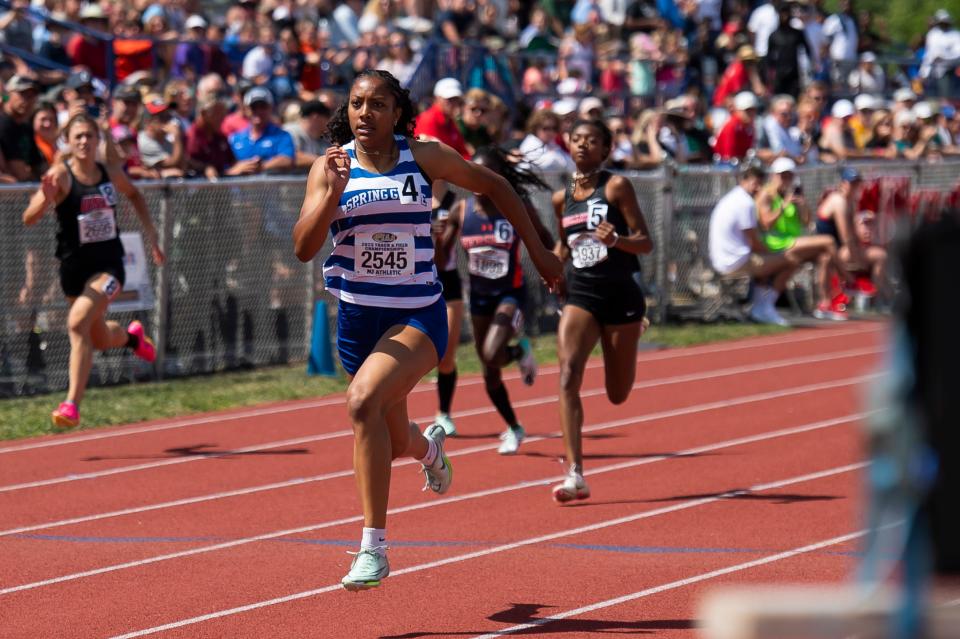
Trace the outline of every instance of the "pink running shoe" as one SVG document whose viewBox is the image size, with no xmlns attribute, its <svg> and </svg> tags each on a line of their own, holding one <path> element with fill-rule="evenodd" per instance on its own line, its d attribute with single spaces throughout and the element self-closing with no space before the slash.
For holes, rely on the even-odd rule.
<svg viewBox="0 0 960 639">
<path fill-rule="evenodd" d="M 156 350 L 154 344 L 150 338 L 146 336 L 144 328 L 140 321 L 135 320 L 129 324 L 127 331 L 128 333 L 138 338 L 139 342 L 138 346 L 134 351 L 135 356 L 149 363 L 155 362 L 156 356 Z"/>
<path fill-rule="evenodd" d="M 64 429 L 77 427 L 80 422 L 80 417 L 78 408 L 73 402 L 63 401 L 56 410 L 52 412 L 51 417 L 52 422 L 55 427 Z"/>
</svg>

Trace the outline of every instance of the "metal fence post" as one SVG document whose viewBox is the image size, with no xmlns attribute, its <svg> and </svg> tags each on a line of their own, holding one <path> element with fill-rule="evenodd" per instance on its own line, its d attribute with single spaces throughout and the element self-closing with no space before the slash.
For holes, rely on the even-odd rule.
<svg viewBox="0 0 960 639">
<path fill-rule="evenodd" d="M 307 290 L 305 291 L 304 306 L 305 319 L 304 342 L 305 352 L 309 355 L 311 348 L 311 339 L 313 328 L 313 322 L 315 302 L 317 298 L 316 289 L 317 277 L 317 270 L 318 266 L 316 261 L 311 261 L 305 265 L 309 270 L 307 281 Z"/>
<path fill-rule="evenodd" d="M 674 199 L 673 184 L 676 174 L 676 166 L 671 162 L 666 162 L 663 167 L 662 201 L 663 209 L 660 222 L 662 226 L 660 234 L 660 245 L 657 249 L 656 269 L 657 271 L 655 279 L 659 295 L 656 321 L 661 324 L 666 321 L 672 297 L 672 282 L 668 275 L 669 260 L 668 256 L 672 251 L 672 230 L 674 210 Z"/>
<path fill-rule="evenodd" d="M 166 182 L 162 186 L 162 196 L 160 204 L 160 229 L 161 247 L 167 259 L 164 264 L 157 267 L 158 271 L 156 281 L 154 323 L 156 330 L 156 343 L 157 355 L 155 364 L 157 379 L 163 379 L 165 371 L 165 362 L 169 328 L 167 324 L 169 306 L 170 284 L 170 272 L 172 268 L 173 238 L 173 221 L 170 212 L 171 187 Z"/>
</svg>

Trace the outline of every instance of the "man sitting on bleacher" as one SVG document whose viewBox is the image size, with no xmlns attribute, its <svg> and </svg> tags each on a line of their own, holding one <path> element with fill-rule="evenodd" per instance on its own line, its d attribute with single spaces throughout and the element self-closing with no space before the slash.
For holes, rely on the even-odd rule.
<svg viewBox="0 0 960 639">
<path fill-rule="evenodd" d="M 784 253 L 772 254 L 761 239 L 757 228 L 758 222 L 755 198 L 761 189 L 765 178 L 765 171 L 760 165 L 748 164 L 741 171 L 738 184 L 717 203 L 711 214 L 709 233 L 709 250 L 712 266 L 723 277 L 751 277 L 754 281 L 750 317 L 757 322 L 784 325 L 789 323 L 775 310 L 775 304 L 796 267 Z"/>
</svg>

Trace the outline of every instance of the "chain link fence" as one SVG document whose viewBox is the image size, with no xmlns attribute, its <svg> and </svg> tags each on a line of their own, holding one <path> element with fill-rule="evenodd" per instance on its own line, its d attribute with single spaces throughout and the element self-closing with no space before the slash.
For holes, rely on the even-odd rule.
<svg viewBox="0 0 960 639">
<path fill-rule="evenodd" d="M 123 324 L 140 319 L 158 344 L 158 366 L 145 366 L 123 349 L 97 354 L 91 384 L 102 385 L 304 361 L 308 355 L 314 301 L 326 298 L 331 316 L 337 308 L 322 286 L 321 265 L 330 250 L 330 241 L 311 264 L 301 264 L 292 253 L 292 231 L 303 197 L 304 177 L 262 177 L 250 179 L 139 184 L 161 233 L 168 260 L 164 267 L 146 266 L 152 300 L 132 310 L 111 311 L 110 318 Z M 51 214 L 35 227 L 24 228 L 20 218 L 36 185 L 0 187 L 0 397 L 60 390 L 66 387 L 69 346 L 66 330 L 67 305 L 62 296 L 54 252 L 55 222 Z M 654 172 L 628 173 L 654 240 L 654 252 L 640 259 L 652 320 L 664 321 L 674 316 L 707 318 L 703 309 L 714 308 L 721 288 L 708 260 L 708 220 L 714 204 L 736 183 L 733 171 L 709 167 L 664 167 Z M 920 163 L 858 163 L 865 178 L 893 188 L 945 194 L 957 185 L 960 162 Z M 542 286 L 536 270 L 525 253 L 523 263 L 528 290 L 527 331 L 532 334 L 551 333 L 557 328 L 559 301 Z M 798 174 L 811 207 L 840 179 L 837 166 L 800 167 Z M 557 228 L 549 190 L 535 193 L 533 204 L 546 227 L 556 236 Z M 119 223 L 124 231 L 140 230 L 133 211 L 125 200 L 119 208 Z M 909 193 L 898 193 L 897 198 L 881 197 L 881 201 L 905 213 Z M 544 176 L 551 188 L 562 189 L 570 176 L 553 174 Z M 466 277 L 466 259 L 459 251 L 460 274 Z"/>
</svg>

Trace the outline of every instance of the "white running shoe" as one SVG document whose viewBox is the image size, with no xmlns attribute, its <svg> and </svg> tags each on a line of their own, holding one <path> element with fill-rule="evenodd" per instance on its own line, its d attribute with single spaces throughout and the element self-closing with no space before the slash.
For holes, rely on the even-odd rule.
<svg viewBox="0 0 960 639">
<path fill-rule="evenodd" d="M 790 326 L 789 322 L 777 312 L 774 305 L 778 295 L 773 289 L 767 289 L 757 296 L 752 306 L 749 314 L 750 318 L 756 322 L 766 324 L 773 324 L 783 326 Z"/>
<path fill-rule="evenodd" d="M 500 435 L 501 443 L 498 449 L 498 453 L 502 455 L 515 455 L 521 443 L 525 437 L 525 432 L 522 426 L 518 425 L 516 428 L 508 428 Z"/>
<path fill-rule="evenodd" d="M 429 489 L 439 494 L 444 494 L 449 488 L 452 481 L 453 473 L 452 466 L 444 452 L 445 432 L 442 426 L 438 424 L 433 424 L 426 429 L 424 436 L 435 441 L 438 448 L 438 454 L 433 464 L 429 467 L 422 465 L 421 469 L 425 476 L 425 484 L 423 490 Z"/>
<path fill-rule="evenodd" d="M 455 424 L 448 413 L 439 412 L 435 418 L 434 423 L 442 427 L 447 437 L 455 437 L 457 434 Z"/>
<path fill-rule="evenodd" d="M 585 481 L 581 473 L 577 472 L 572 466 L 563 482 L 552 489 L 553 499 L 558 503 L 567 503 L 576 500 L 586 499 L 590 497 L 590 490 Z"/>
<path fill-rule="evenodd" d="M 523 338 L 518 341 L 518 346 L 522 349 L 523 353 L 519 362 L 519 366 L 522 374 L 522 381 L 528 386 L 532 386 L 537 374 L 537 363 L 534 356 L 531 344 L 527 338 Z"/>
<path fill-rule="evenodd" d="M 379 586 L 382 579 L 389 575 L 389 566 L 385 551 L 386 547 L 381 549 L 362 549 L 356 553 L 350 553 L 355 555 L 348 573 L 341 581 L 342 587 L 349 591 L 354 592 L 371 589 Z"/>
</svg>

